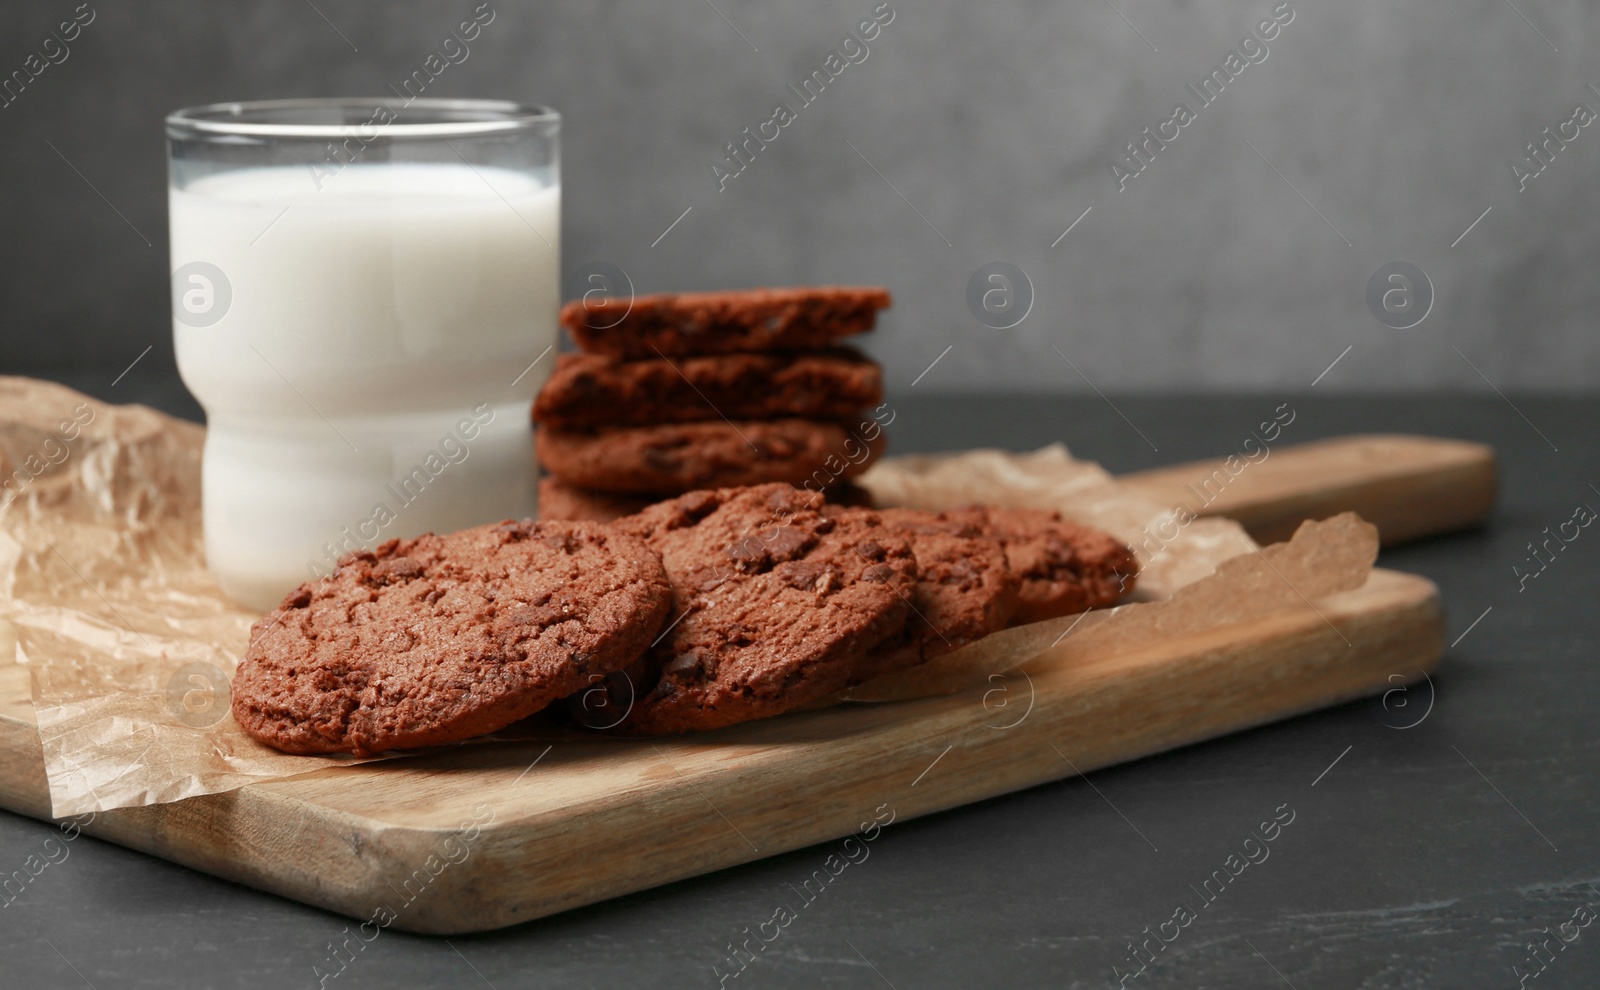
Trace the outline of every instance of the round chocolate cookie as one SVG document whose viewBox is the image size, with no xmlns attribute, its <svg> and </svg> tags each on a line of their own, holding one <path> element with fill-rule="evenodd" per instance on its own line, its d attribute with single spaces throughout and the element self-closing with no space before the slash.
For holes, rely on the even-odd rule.
<svg viewBox="0 0 1600 990">
<path fill-rule="evenodd" d="M 1045 509 L 968 506 L 940 513 L 947 520 L 967 526 L 971 532 L 1000 541 L 1010 568 L 1020 581 L 1020 603 L 1012 622 L 1020 625 L 1109 605 L 1134 587 L 1140 566 L 1129 548 L 1109 534 L 1062 518 L 1059 512 Z"/>
<path fill-rule="evenodd" d="M 828 504 L 861 508 L 874 508 L 874 502 L 871 493 L 864 488 L 851 482 L 842 482 L 824 489 L 823 494 Z"/>
<path fill-rule="evenodd" d="M 883 287 L 801 286 L 572 300 L 560 309 L 560 321 L 582 351 L 618 358 L 640 358 L 785 349 L 800 350 L 825 347 L 845 337 L 871 330 L 878 312 L 891 304 L 890 294 Z"/>
<path fill-rule="evenodd" d="M 875 407 L 883 398 L 880 366 L 851 348 L 834 348 L 820 351 L 745 353 L 619 361 L 593 354 L 562 354 L 534 402 L 533 419 L 542 425 L 573 429 L 699 421 L 725 416 L 735 420 L 758 420 L 790 417 L 827 421 L 846 421 L 861 409 Z"/>
<path fill-rule="evenodd" d="M 634 697 L 622 731 L 653 734 L 713 728 L 790 711 L 848 686 L 871 650 L 903 632 L 916 584 L 916 561 L 908 540 L 883 526 L 878 516 L 867 509 L 829 516 L 816 496 L 781 483 L 694 493 L 654 505 L 611 526 L 639 537 L 662 557 L 674 594 L 670 629 L 630 673 Z"/>
<path fill-rule="evenodd" d="M 656 635 L 668 613 L 671 591 L 658 556 L 637 539 L 586 523 L 510 521 L 448 534 L 387 541 L 374 551 L 345 556 L 331 576 L 303 585 L 254 626 L 250 645 L 232 683 L 232 715 L 248 734 L 269 745 L 290 753 L 348 752 L 356 755 L 455 741 L 499 729 L 637 660 Z"/>
<path fill-rule="evenodd" d="M 1000 543 L 941 513 L 905 508 L 877 510 L 885 526 L 910 539 L 919 572 L 912 600 L 913 612 L 902 634 L 874 650 L 859 680 L 918 664 L 971 643 L 1005 627 L 1019 606 L 1019 580 L 1011 571 Z M 862 510 L 829 508 L 829 514 L 839 517 Z"/>
<path fill-rule="evenodd" d="M 541 521 L 554 520 L 608 522 L 626 515 L 630 515 L 657 501 L 671 496 L 603 492 L 575 487 L 551 476 L 544 476 L 538 482 L 538 513 Z"/>
<path fill-rule="evenodd" d="M 857 433 L 838 423 L 793 419 L 727 422 L 720 420 L 574 431 L 544 426 L 537 431 L 538 456 L 546 469 L 569 485 L 601 491 L 635 493 L 668 492 L 780 482 L 798 485 L 811 481 L 817 489 L 860 474 L 882 452 L 885 436 L 869 416 L 861 417 L 869 428 Z"/>
</svg>

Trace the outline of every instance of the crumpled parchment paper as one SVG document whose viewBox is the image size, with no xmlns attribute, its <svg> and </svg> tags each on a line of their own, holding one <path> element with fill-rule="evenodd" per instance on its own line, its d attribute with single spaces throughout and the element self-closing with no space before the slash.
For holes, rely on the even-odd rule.
<svg viewBox="0 0 1600 990">
<path fill-rule="evenodd" d="M 0 642 L 14 638 L 14 656 L 0 651 L 0 661 L 27 665 L 55 817 L 120 807 L 165 802 L 351 762 L 351 758 L 290 756 L 256 743 L 228 716 L 228 684 L 257 615 L 223 596 L 205 568 L 200 517 L 200 457 L 204 429 L 144 407 L 106 405 L 54 383 L 5 376 L 0 381 L 0 621 L 8 627 Z"/>
</svg>

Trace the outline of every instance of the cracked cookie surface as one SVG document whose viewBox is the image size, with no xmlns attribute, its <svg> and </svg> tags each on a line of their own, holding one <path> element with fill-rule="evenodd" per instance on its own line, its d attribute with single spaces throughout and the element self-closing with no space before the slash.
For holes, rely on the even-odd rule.
<svg viewBox="0 0 1600 990">
<path fill-rule="evenodd" d="M 834 348 L 820 351 L 747 353 L 619 361 L 592 354 L 563 354 L 535 400 L 533 418 L 542 425 L 576 429 L 718 419 L 756 420 L 792 417 L 828 421 L 847 421 L 860 410 L 878 405 L 883 397 L 881 368 L 854 349 Z"/>
<path fill-rule="evenodd" d="M 796 419 L 689 422 L 575 431 L 545 426 L 536 431 L 537 456 L 546 470 L 571 486 L 615 493 L 679 492 L 775 482 L 802 484 L 811 479 L 818 487 L 860 475 L 882 452 L 886 438 L 869 416 L 861 417 L 866 429 L 856 432 L 838 423 Z"/>
<path fill-rule="evenodd" d="M 582 351 L 620 358 L 634 358 L 824 347 L 874 327 L 878 311 L 891 305 L 890 295 L 883 287 L 827 286 L 801 286 L 572 300 L 560 309 L 560 321 Z"/>
<path fill-rule="evenodd" d="M 903 634 L 874 650 L 866 678 L 912 666 L 970 644 L 1005 627 L 1020 605 L 1020 580 L 1010 569 L 1002 544 L 964 522 L 947 518 L 945 513 L 903 508 L 877 510 L 885 526 L 909 539 L 919 568 L 912 603 L 914 607 Z M 845 514 L 859 510 L 829 508 L 830 513 Z"/>
<path fill-rule="evenodd" d="M 873 648 L 902 633 L 918 573 L 909 541 L 891 530 L 871 510 L 855 510 L 840 519 L 824 513 L 821 498 L 782 483 L 695 492 L 659 504 L 612 524 L 660 552 L 674 593 L 669 629 L 629 675 L 635 695 L 622 730 L 642 734 L 671 733 L 722 726 L 790 711 L 845 688 Z"/>
<path fill-rule="evenodd" d="M 1001 543 L 1010 568 L 1020 581 L 1019 604 L 1012 624 L 1026 624 L 1111 604 L 1134 588 L 1139 570 L 1138 562 L 1127 546 L 1110 534 L 1063 518 L 1058 511 L 1040 509 L 967 506 L 940 513 L 946 519 L 967 525 L 973 531 Z"/>
<path fill-rule="evenodd" d="M 253 627 L 250 645 L 232 682 L 232 716 L 254 738 L 288 753 L 370 753 L 456 741 L 499 729 L 635 661 L 654 639 L 666 616 L 672 592 L 658 556 L 639 540 L 592 523 L 510 521 L 452 533 L 397 540 L 342 558 L 332 576 L 300 586 Z"/>
</svg>

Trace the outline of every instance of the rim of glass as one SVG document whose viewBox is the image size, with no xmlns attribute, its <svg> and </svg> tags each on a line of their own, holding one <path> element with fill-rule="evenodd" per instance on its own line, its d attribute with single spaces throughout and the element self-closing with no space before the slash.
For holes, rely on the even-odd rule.
<svg viewBox="0 0 1600 990">
<path fill-rule="evenodd" d="M 396 119 L 379 125 L 387 136 L 398 138 L 444 138 L 513 132 L 541 124 L 559 122 L 560 114 L 549 107 L 504 100 L 421 98 L 404 101 L 403 108 L 395 109 L 395 100 L 382 97 L 365 98 L 321 98 L 223 102 L 180 109 L 168 115 L 165 122 L 173 130 L 196 135 L 233 135 L 316 139 L 347 136 L 353 129 L 364 126 L 378 108 L 390 108 Z M 350 110 L 359 122 L 333 124 L 260 119 L 268 117 L 292 116 L 295 111 L 314 111 L 331 109 Z M 466 119 L 444 119 L 455 114 Z M 417 118 L 407 122 L 406 114 Z"/>
</svg>

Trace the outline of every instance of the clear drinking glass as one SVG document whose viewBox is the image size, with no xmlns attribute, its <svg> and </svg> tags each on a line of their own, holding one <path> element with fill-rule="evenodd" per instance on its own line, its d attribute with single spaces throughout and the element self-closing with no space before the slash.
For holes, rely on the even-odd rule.
<svg viewBox="0 0 1600 990">
<path fill-rule="evenodd" d="M 338 556 L 395 538 L 536 514 L 536 475 L 529 406 L 551 363 L 559 299 L 559 115 L 547 108 L 497 101 L 379 98 L 230 103 L 180 110 L 167 118 L 174 333 L 179 373 L 208 414 L 203 469 L 203 514 L 208 565 L 227 593 L 245 605 L 268 609 L 301 582 L 329 572 Z"/>
</svg>

